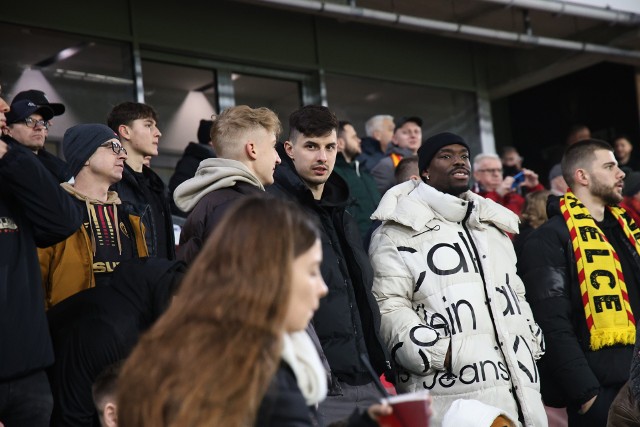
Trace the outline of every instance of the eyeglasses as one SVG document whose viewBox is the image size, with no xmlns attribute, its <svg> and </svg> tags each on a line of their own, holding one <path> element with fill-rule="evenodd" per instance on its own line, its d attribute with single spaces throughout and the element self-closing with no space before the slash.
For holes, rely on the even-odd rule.
<svg viewBox="0 0 640 427">
<path fill-rule="evenodd" d="M 476 171 L 478 172 L 494 174 L 501 174 L 503 173 L 503 169 L 499 168 L 493 168 L 489 169 L 481 169 Z"/>
<path fill-rule="evenodd" d="M 49 122 L 44 120 L 36 120 L 30 117 L 27 118 L 23 120 L 26 126 L 30 128 L 34 128 L 37 126 L 45 127 L 43 128 L 48 130 L 49 126 Z"/>
<path fill-rule="evenodd" d="M 110 147 L 115 154 L 120 154 L 120 152 L 124 152 L 125 155 L 127 155 L 127 151 L 121 144 L 116 142 L 110 141 L 100 146 L 103 147 L 108 148 Z"/>
</svg>

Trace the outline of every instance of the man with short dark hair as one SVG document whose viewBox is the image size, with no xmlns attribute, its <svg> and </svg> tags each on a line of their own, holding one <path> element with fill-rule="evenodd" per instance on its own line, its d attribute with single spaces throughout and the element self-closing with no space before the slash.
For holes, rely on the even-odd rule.
<svg viewBox="0 0 640 427">
<path fill-rule="evenodd" d="M 378 337 L 379 315 L 376 303 L 371 293 L 372 273 L 368 258 L 363 249 L 356 222 L 346 209 L 349 198 L 348 187 L 344 180 L 333 171 L 336 160 L 338 119 L 326 106 L 308 105 L 293 112 L 290 116 L 290 138 L 278 147 L 283 163 L 277 168 L 274 177 L 276 182 L 266 190 L 281 197 L 295 201 L 319 220 L 321 226 L 323 257 L 321 272 L 329 289 L 329 297 L 322 300 L 314 318 L 314 325 L 335 380 L 330 388 L 329 395 L 320 405 L 320 413 L 327 424 L 347 417 L 357 408 L 365 410 L 372 404 L 379 401 L 379 394 L 361 357 L 368 357 L 379 375 L 390 367 L 382 344 Z"/>
<path fill-rule="evenodd" d="M 44 310 L 42 284 L 40 276 L 36 246 L 49 246 L 65 239 L 81 226 L 82 218 L 80 210 L 30 151 L 8 135 L 4 135 L 0 143 L 0 254 L 0 359 L 0 423 L 7 425 L 43 427 L 48 426 L 53 404 L 50 387 L 44 369 L 53 363 L 54 358 Z M 27 114 L 20 113 L 25 119 L 44 120 L 43 115 L 32 116 L 39 108 L 26 103 Z M 0 97 L 0 129 L 6 125 L 5 115 L 9 110 L 7 103 Z M 47 110 L 43 110 L 45 115 L 50 114 Z"/>
<path fill-rule="evenodd" d="M 390 188 L 395 185 L 394 170 L 403 157 L 415 155 L 422 143 L 422 118 L 415 117 L 403 117 L 396 123 L 391 144 L 388 146 L 385 157 L 379 161 L 377 165 L 371 169 L 371 173 L 375 180 L 380 193 L 383 194 Z"/>
<path fill-rule="evenodd" d="M 434 411 L 432 422 L 439 426 L 448 408 L 457 399 L 473 399 L 498 408 L 523 426 L 547 426 L 547 419 L 539 392 L 539 382 L 535 361 L 543 352 L 542 336 L 524 297 L 524 287 L 516 272 L 516 255 L 507 233 L 517 233 L 518 217 L 510 211 L 469 191 L 471 170 L 469 145 L 460 136 L 445 132 L 428 138 L 418 151 L 421 181 L 410 180 L 394 187 L 384 196 L 373 217 L 384 222 L 373 234 L 369 251 L 375 275 L 373 288 L 382 316 L 381 333 L 399 371 L 399 380 L 395 387 L 401 393 L 429 390 Z"/>
<path fill-rule="evenodd" d="M 101 427 L 117 427 L 117 386 L 118 378 L 122 362 L 118 362 L 109 366 L 102 371 L 95 380 L 92 386 L 92 393 L 95 406 L 98 412 Z"/>
<path fill-rule="evenodd" d="M 339 174 L 346 182 L 349 188 L 351 199 L 350 205 L 347 209 L 353 216 L 358 223 L 361 235 L 365 236 L 372 223 L 370 217 L 380 201 L 380 194 L 377 189 L 373 177 L 365 170 L 360 168 L 360 164 L 356 157 L 361 151 L 361 142 L 353 126 L 350 122 L 340 121 L 337 134 L 338 151 L 335 166 L 335 172 Z"/>
<path fill-rule="evenodd" d="M 118 136 L 128 154 L 122 180 L 118 183 L 113 188 L 126 204 L 127 212 L 141 217 L 145 227 L 145 238 L 150 256 L 155 256 L 170 259 L 175 259 L 175 240 L 169 203 L 167 187 L 159 176 L 150 168 L 144 165 L 145 156 L 157 156 L 159 139 L 162 135 L 157 126 L 157 114 L 151 106 L 145 104 L 132 102 L 125 102 L 113 107 L 107 119 L 107 124 Z"/>
<path fill-rule="evenodd" d="M 527 296 L 536 319 L 545 332 L 547 352 L 540 364 L 543 397 L 548 406 L 567 407 L 569 426 L 606 426 L 609 408 L 618 391 L 628 379 L 636 333 L 635 320 L 640 314 L 640 246 L 638 242 L 640 231 L 627 212 L 618 206 L 622 199 L 624 172 L 619 168 L 611 146 L 604 141 L 588 139 L 574 143 L 567 148 L 561 162 L 562 174 L 570 189 L 561 197 L 550 196 L 547 209 L 550 219 L 533 232 L 525 242 L 518 266 L 527 289 Z"/>
</svg>

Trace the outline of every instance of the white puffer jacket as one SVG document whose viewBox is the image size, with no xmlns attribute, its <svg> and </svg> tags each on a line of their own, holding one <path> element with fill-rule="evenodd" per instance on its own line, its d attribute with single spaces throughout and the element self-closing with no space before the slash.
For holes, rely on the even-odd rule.
<svg viewBox="0 0 640 427">
<path fill-rule="evenodd" d="M 385 195 L 372 217 L 383 221 L 383 225 L 376 230 L 370 245 L 370 256 L 375 273 L 373 292 L 378 302 L 382 318 L 381 334 L 399 368 L 398 392 L 407 392 L 428 389 L 433 397 L 433 426 L 439 426 L 450 404 L 458 398 L 475 399 L 503 410 L 515 421 L 521 412 L 526 426 L 547 427 L 547 420 L 539 391 L 539 376 L 535 362 L 544 352 L 542 334 L 534 320 L 525 296 L 524 284 L 516 274 L 516 259 L 512 244 L 506 233 L 518 233 L 518 219 L 511 211 L 469 191 L 460 198 L 442 193 L 423 183 L 410 181 L 392 188 Z M 444 369 L 445 356 L 451 345 L 451 373 Z"/>
</svg>

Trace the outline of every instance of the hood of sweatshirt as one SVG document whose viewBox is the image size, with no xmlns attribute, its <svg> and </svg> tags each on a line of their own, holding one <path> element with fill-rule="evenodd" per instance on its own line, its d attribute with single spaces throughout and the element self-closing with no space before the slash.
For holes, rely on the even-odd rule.
<svg viewBox="0 0 640 427">
<path fill-rule="evenodd" d="M 255 186 L 264 191 L 264 187 L 257 177 L 242 163 L 236 160 L 217 158 L 210 158 L 202 161 L 199 166 L 194 177 L 185 181 L 176 188 L 174 192 L 174 200 L 178 208 L 185 212 L 191 211 L 196 205 L 206 194 L 219 189 L 231 187 L 235 185 L 239 182 L 245 182 Z"/>
</svg>

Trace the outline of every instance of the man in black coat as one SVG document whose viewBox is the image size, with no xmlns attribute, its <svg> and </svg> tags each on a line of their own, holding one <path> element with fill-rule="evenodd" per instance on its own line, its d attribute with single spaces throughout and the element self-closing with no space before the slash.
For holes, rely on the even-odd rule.
<svg viewBox="0 0 640 427">
<path fill-rule="evenodd" d="M 346 182 L 338 175 L 332 173 L 336 161 L 338 120 L 335 115 L 324 106 L 306 106 L 290 114 L 290 139 L 278 147 L 282 164 L 275 169 L 275 183 L 266 190 L 277 196 L 296 201 L 318 219 L 321 226 L 323 257 L 321 272 L 330 292 L 322 301 L 313 319 L 313 323 L 332 372 L 339 384 L 320 405 L 320 414 L 327 424 L 348 417 L 356 407 L 365 411 L 370 405 L 379 401 L 380 396 L 362 360 L 362 356 L 367 357 L 379 375 L 390 368 L 386 351 L 378 336 L 380 317 L 379 310 L 371 291 L 373 272 L 367 255 L 363 249 L 357 223 L 346 210 L 349 198 L 349 192 Z"/>
<path fill-rule="evenodd" d="M 540 360 L 541 388 L 544 402 L 550 406 L 567 407 L 569 426 L 606 426 L 609 408 L 618 391 L 628 379 L 635 338 L 635 321 L 630 320 L 640 316 L 640 258 L 637 241 L 640 231 L 625 211 L 616 205 L 622 200 L 624 172 L 620 170 L 610 145 L 603 141 L 588 139 L 568 147 L 562 161 L 562 173 L 571 191 L 560 198 L 551 195 L 548 207 L 549 220 L 532 233 L 525 242 L 518 266 L 535 319 L 545 333 L 546 355 Z"/>
<path fill-rule="evenodd" d="M 36 248 L 49 246 L 64 240 L 81 226 L 82 220 L 81 212 L 32 152 L 5 134 L 0 144 L 0 421 L 7 426 L 48 426 L 52 407 L 51 393 L 44 369 L 54 361 L 44 308 L 44 297 Z M 5 114 L 9 109 L 5 101 L 0 98 L 0 128 L 6 125 Z"/>
<path fill-rule="evenodd" d="M 113 190 L 117 192 L 125 207 L 128 212 L 140 216 L 145 226 L 145 239 L 150 256 L 171 259 L 175 259 L 175 240 L 167 187 L 159 176 L 150 168 L 144 165 L 144 157 L 149 156 L 157 156 L 159 140 L 161 133 L 157 126 L 157 115 L 154 109 L 146 104 L 130 102 L 124 102 L 114 107 L 107 118 L 107 124 L 119 137 L 128 154 L 122 180 L 113 186 Z"/>
</svg>

